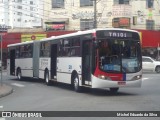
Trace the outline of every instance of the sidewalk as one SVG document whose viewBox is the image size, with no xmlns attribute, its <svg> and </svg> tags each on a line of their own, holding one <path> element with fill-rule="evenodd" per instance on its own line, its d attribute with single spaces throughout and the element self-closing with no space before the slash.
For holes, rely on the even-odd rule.
<svg viewBox="0 0 160 120">
<path fill-rule="evenodd" d="M 12 87 L 5 84 L 2 84 L 2 87 L 0 84 L 0 98 L 8 95 L 12 93 L 13 91 Z"/>
</svg>

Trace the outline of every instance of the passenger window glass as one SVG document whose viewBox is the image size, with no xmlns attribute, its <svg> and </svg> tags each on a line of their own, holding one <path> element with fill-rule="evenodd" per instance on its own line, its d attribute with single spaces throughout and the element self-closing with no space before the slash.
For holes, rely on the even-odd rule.
<svg viewBox="0 0 160 120">
<path fill-rule="evenodd" d="M 64 52 L 63 56 L 70 56 L 70 40 L 69 39 L 65 39 L 64 41 L 64 45 L 63 48 Z"/>
<path fill-rule="evenodd" d="M 18 45 L 16 48 L 16 58 L 19 58 L 20 56 L 20 50 Z"/>
<path fill-rule="evenodd" d="M 50 42 L 43 42 L 45 43 L 41 43 L 41 49 L 40 56 L 43 57 L 49 57 L 50 55 L 50 51 L 49 53 L 50 47 Z"/>
<path fill-rule="evenodd" d="M 59 43 L 58 55 L 60 56 L 64 56 L 68 57 L 73 56 L 80 56 L 80 38 L 78 37 L 74 37 L 76 38 L 69 38 L 61 39 Z"/>
<path fill-rule="evenodd" d="M 71 51 L 70 55 L 73 56 L 80 56 L 80 38 L 78 36 L 77 38 L 73 38 L 71 44 Z"/>
<path fill-rule="evenodd" d="M 31 58 L 32 56 L 32 45 L 30 44 L 26 45 L 23 45 L 19 47 L 21 48 L 17 47 L 16 52 L 16 57 L 20 56 L 18 57 L 23 58 Z M 20 53 L 18 53 L 18 48 L 20 51 Z"/>
</svg>

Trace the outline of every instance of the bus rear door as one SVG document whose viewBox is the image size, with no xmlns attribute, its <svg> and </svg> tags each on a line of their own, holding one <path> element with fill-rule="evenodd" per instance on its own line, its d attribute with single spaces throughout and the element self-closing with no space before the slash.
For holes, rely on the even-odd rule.
<svg viewBox="0 0 160 120">
<path fill-rule="evenodd" d="M 11 49 L 13 50 L 10 50 L 10 60 L 8 64 L 10 67 L 9 70 L 10 68 L 10 75 L 15 75 L 15 49 Z M 11 65 L 9 65 L 9 64 L 10 64 Z"/>
<path fill-rule="evenodd" d="M 85 40 L 83 41 L 82 42 L 82 84 L 85 85 L 89 85 L 89 84 L 91 81 L 91 57 L 92 59 L 91 54 L 91 47 L 92 41 L 90 40 Z"/>
<path fill-rule="evenodd" d="M 55 79 L 54 76 L 56 76 L 57 64 L 57 44 L 52 44 L 51 47 L 51 79 Z"/>
</svg>

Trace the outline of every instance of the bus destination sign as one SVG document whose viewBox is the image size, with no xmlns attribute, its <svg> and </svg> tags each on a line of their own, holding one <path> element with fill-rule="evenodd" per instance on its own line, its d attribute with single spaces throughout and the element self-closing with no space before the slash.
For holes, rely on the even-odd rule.
<svg viewBox="0 0 160 120">
<path fill-rule="evenodd" d="M 132 34 L 128 32 L 124 32 L 116 31 L 105 31 L 104 34 L 104 36 L 109 37 L 123 38 L 133 37 L 132 36 Z"/>
<path fill-rule="evenodd" d="M 133 36 L 131 32 L 123 31 L 97 31 L 97 37 L 100 38 L 110 37 L 111 38 L 132 38 Z"/>
</svg>

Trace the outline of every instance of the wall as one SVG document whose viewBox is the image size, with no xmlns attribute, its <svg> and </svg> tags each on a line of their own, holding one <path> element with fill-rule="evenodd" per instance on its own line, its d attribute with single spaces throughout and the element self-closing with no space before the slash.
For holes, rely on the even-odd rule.
<svg viewBox="0 0 160 120">
<path fill-rule="evenodd" d="M 114 5 L 113 1 L 109 0 L 97 0 L 97 19 L 98 27 L 104 28 L 108 27 L 112 27 L 112 22 L 113 18 L 120 17 L 125 17 L 129 19 L 130 20 L 130 24 L 129 28 L 134 29 L 146 29 L 146 20 L 154 20 L 155 22 L 155 30 L 160 30 L 160 2 L 156 1 L 154 1 L 154 8 L 152 9 L 148 9 L 146 5 L 146 0 L 132 0 L 129 5 Z M 80 7 L 80 3 L 78 2 L 81 0 L 65 0 L 65 7 L 63 8 L 52 8 L 51 5 L 51 0 L 46 0 L 47 4 L 44 4 L 45 12 L 44 22 L 47 21 L 51 21 L 55 18 L 68 18 L 69 20 L 69 22 L 65 30 L 80 30 L 80 19 L 93 19 L 94 11 L 94 6 L 88 6 Z M 136 17 L 136 23 L 134 26 L 133 23 L 133 17 Z M 118 10 L 120 10 L 118 15 Z M 50 5 L 48 3 L 49 1 Z M 124 12 L 123 10 L 124 8 Z"/>
</svg>

